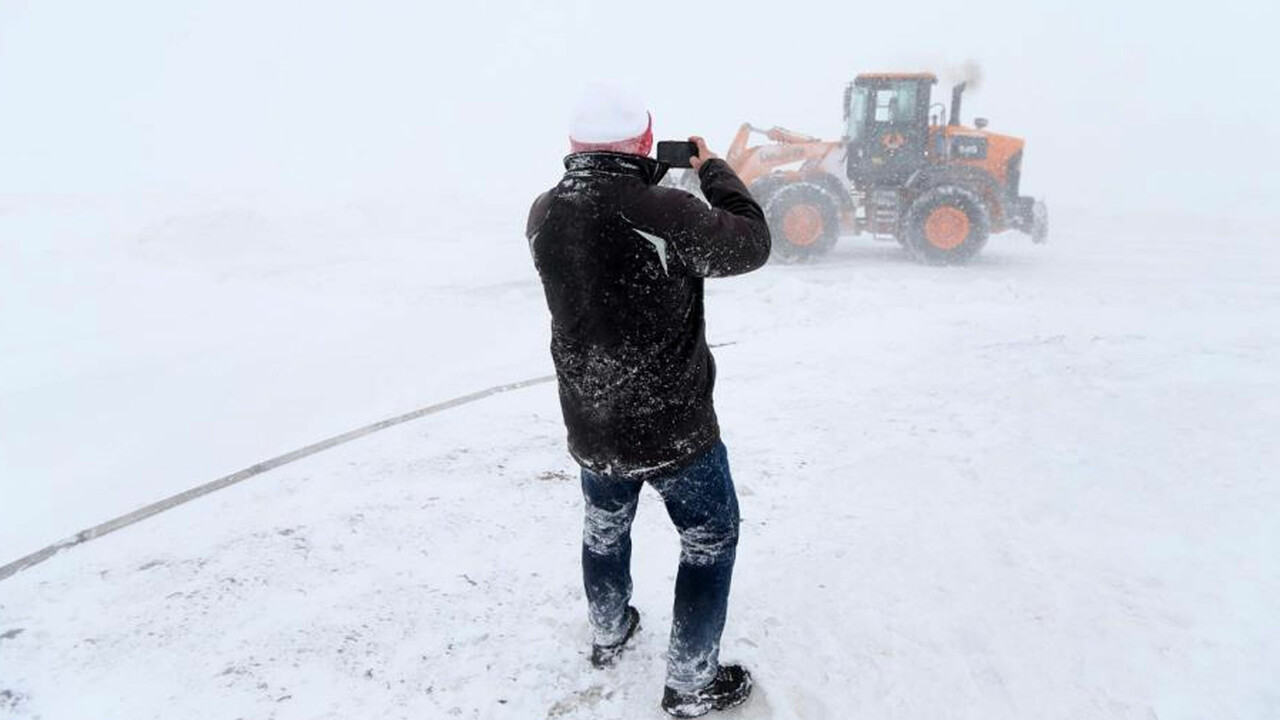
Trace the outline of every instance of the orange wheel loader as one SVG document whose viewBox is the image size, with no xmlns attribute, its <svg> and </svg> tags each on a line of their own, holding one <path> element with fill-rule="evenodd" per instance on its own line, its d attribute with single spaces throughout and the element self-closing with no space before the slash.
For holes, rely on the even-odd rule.
<svg viewBox="0 0 1280 720">
<path fill-rule="evenodd" d="M 959 264 L 970 260 L 983 248 L 990 234 L 1012 229 L 1027 233 L 1036 244 L 1046 242 L 1048 222 L 1044 201 L 1020 195 L 1023 139 L 987 131 L 987 121 L 978 117 L 971 128 L 959 123 L 964 82 L 953 88 L 950 109 L 931 102 L 931 89 L 938 79 L 931 73 L 880 73 L 859 75 L 844 91 L 845 138 L 829 142 L 780 128 L 762 130 L 746 123 L 738 130 L 725 159 L 735 169 L 765 210 L 774 239 L 774 258 L 785 263 L 816 258 L 830 250 L 842 234 L 870 233 L 876 239 L 896 239 L 914 258 L 929 264 Z M 763 135 L 769 143 L 748 145 L 754 135 Z"/>
</svg>

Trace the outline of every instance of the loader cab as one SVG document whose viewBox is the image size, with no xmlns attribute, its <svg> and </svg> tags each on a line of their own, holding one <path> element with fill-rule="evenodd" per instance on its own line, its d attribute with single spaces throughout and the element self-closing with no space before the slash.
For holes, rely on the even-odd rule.
<svg viewBox="0 0 1280 720">
<path fill-rule="evenodd" d="M 928 122 L 931 88 L 938 80 L 930 73 L 861 74 L 846 88 L 844 107 L 846 130 L 848 178 L 858 187 L 899 187 L 925 163 L 929 137 Z"/>
</svg>

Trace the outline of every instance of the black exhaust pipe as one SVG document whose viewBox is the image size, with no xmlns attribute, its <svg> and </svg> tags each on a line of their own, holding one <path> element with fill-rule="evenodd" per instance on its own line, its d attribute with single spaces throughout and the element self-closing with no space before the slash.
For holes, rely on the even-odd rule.
<svg viewBox="0 0 1280 720">
<path fill-rule="evenodd" d="M 962 95 L 967 85 L 967 82 L 961 82 L 953 87 L 950 112 L 949 125 L 954 126 L 960 125 L 960 117 L 961 101 Z"/>
</svg>

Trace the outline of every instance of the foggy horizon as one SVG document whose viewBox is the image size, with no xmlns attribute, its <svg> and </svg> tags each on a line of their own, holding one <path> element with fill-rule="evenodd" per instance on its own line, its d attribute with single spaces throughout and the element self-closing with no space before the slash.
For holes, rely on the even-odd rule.
<svg viewBox="0 0 1280 720">
<path fill-rule="evenodd" d="M 650 105 L 659 139 L 704 134 L 721 154 L 739 124 L 778 125 L 830 140 L 841 136 L 840 98 L 844 85 L 860 72 L 928 70 L 940 75 L 934 98 L 947 103 L 951 83 L 966 62 L 981 67 L 982 84 L 966 94 L 963 118 L 987 117 L 992 131 L 1026 138 L 1025 189 L 1058 205 L 1259 216 L 1272 214 L 1278 182 L 1266 169 L 1278 159 L 1280 109 L 1269 79 L 1267 21 L 1276 19 L 1276 9 L 1229 3 L 1212 8 L 1143 6 L 915 3 L 904 17 L 877 6 L 790 4 L 782 21 L 771 17 L 772 4 L 649 4 L 641 15 L 578 1 L 566 10 L 495 3 L 436 8 L 383 1 L 349 8 L 301 3 L 133 2 L 82 7 L 75 2 L 7 3 L 0 10 L 0 190 L 8 193 L 261 192 L 287 195 L 390 196 L 449 191 L 468 198 L 497 192 L 523 202 L 555 179 L 565 147 L 568 112 L 583 85 L 601 79 L 629 89 Z M 672 18 L 681 18 L 689 37 L 671 37 Z"/>
</svg>

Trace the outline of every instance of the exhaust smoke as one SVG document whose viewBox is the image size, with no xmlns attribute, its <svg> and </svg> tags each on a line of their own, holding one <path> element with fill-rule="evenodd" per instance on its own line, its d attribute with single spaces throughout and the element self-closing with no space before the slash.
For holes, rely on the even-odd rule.
<svg viewBox="0 0 1280 720">
<path fill-rule="evenodd" d="M 950 64 L 942 66 L 938 74 L 945 83 L 951 85 L 965 83 L 967 92 L 973 92 L 979 89 L 982 83 L 983 71 L 979 62 L 969 58 L 958 65 Z"/>
</svg>

